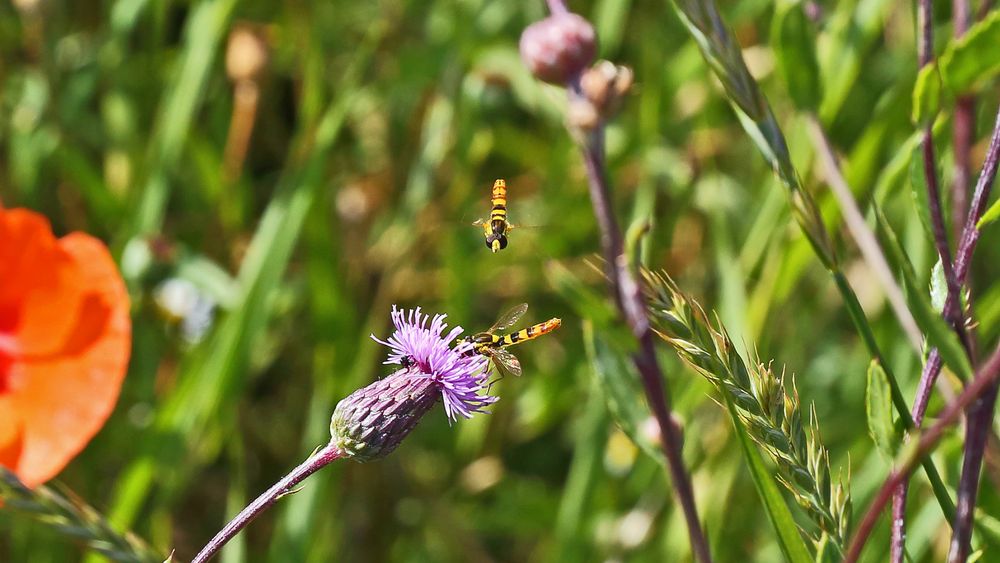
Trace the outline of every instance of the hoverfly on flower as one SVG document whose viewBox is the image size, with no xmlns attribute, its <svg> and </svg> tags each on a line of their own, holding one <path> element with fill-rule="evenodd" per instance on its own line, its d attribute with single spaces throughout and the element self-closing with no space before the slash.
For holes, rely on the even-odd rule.
<svg viewBox="0 0 1000 563">
<path fill-rule="evenodd" d="M 502 314 L 493 325 L 485 331 L 466 337 L 467 341 L 473 345 L 472 352 L 478 354 L 489 357 L 493 365 L 502 377 L 507 375 L 520 376 L 522 372 L 520 361 L 506 348 L 518 343 L 534 339 L 553 331 L 561 326 L 561 319 L 555 318 L 536 324 L 511 334 L 495 334 L 499 331 L 506 331 L 520 320 L 528 308 L 528 304 L 522 303 Z"/>
</svg>

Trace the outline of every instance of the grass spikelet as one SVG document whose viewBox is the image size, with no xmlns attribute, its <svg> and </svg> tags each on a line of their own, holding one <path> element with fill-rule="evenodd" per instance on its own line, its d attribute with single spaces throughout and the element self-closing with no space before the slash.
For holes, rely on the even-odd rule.
<svg viewBox="0 0 1000 563">
<path fill-rule="evenodd" d="M 795 219 L 812 244 L 817 255 L 828 269 L 838 270 L 837 257 L 813 196 L 804 188 L 793 165 L 786 140 L 765 96 L 751 75 L 743 58 L 740 44 L 724 22 L 713 0 L 674 0 L 673 4 L 680 18 L 696 42 L 704 58 L 724 87 L 729 100 L 736 111 L 742 125 L 788 191 L 790 205 Z"/>
<path fill-rule="evenodd" d="M 171 559 L 157 553 L 141 539 L 131 533 L 122 533 L 112 528 L 103 515 L 63 487 L 58 490 L 48 486 L 40 486 L 35 489 L 28 489 L 12 472 L 0 466 L 0 495 L 4 508 L 16 510 L 51 528 L 70 539 L 80 542 L 112 561 L 131 563 L 162 563 Z"/>
<path fill-rule="evenodd" d="M 674 348 L 682 359 L 719 389 L 732 397 L 740 423 L 750 436 L 775 463 L 779 480 L 819 530 L 802 530 L 821 550 L 823 545 L 831 545 L 842 554 L 850 524 L 851 500 L 848 486 L 849 476 L 838 475 L 836 485 L 832 482 L 828 450 L 822 445 L 815 408 L 810 407 L 805 418 L 793 377 L 775 374 L 770 365 L 756 360 L 747 362 L 740 356 L 718 319 L 714 327 L 698 303 L 684 295 L 670 278 L 664 274 L 644 271 L 645 287 L 649 296 L 650 312 L 657 334 Z"/>
</svg>

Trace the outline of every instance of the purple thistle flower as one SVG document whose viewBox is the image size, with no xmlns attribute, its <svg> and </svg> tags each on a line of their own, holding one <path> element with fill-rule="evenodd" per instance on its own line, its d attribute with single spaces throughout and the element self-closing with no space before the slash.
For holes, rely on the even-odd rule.
<svg viewBox="0 0 1000 563">
<path fill-rule="evenodd" d="M 409 365 L 414 377 L 430 379 L 440 393 L 449 420 L 457 420 L 457 414 L 469 419 L 475 413 L 485 412 L 483 408 L 495 402 L 498 398 L 479 394 L 486 386 L 488 358 L 477 354 L 470 354 L 473 345 L 463 340 L 452 349 L 451 344 L 464 331 L 459 325 L 443 336 L 447 326 L 444 314 L 435 315 L 428 326 L 429 315 L 422 314 L 420 308 L 406 312 L 394 306 L 391 314 L 395 330 L 386 342 L 371 335 L 372 339 L 391 348 L 385 364 Z"/>
<path fill-rule="evenodd" d="M 396 330 L 385 342 L 371 335 L 374 340 L 389 347 L 391 351 L 385 363 L 404 366 L 392 374 L 356 391 L 338 403 L 331 421 L 332 443 L 349 457 L 359 461 L 366 461 L 382 457 L 394 450 L 438 400 L 442 400 L 449 422 L 461 416 L 469 418 L 475 413 L 482 413 L 487 406 L 497 401 L 497 397 L 482 394 L 486 386 L 488 358 L 472 353 L 472 344 L 463 340 L 453 347 L 452 343 L 464 330 L 456 326 L 446 334 L 445 315 L 430 316 L 421 313 L 419 308 L 405 312 L 393 306 L 392 317 Z"/>
</svg>

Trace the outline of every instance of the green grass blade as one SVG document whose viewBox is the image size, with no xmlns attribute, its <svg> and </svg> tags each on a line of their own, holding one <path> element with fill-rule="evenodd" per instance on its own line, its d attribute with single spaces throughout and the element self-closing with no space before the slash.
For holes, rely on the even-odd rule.
<svg viewBox="0 0 1000 563">
<path fill-rule="evenodd" d="M 892 228 L 878 207 L 875 210 L 878 233 L 886 250 L 887 258 L 892 266 L 900 273 L 903 283 L 904 294 L 916 321 L 928 339 L 931 346 L 938 348 L 945 363 L 961 380 L 968 381 L 972 376 L 972 368 L 961 344 L 951 328 L 934 308 L 927 292 L 917 284 L 915 273 Z"/>
</svg>

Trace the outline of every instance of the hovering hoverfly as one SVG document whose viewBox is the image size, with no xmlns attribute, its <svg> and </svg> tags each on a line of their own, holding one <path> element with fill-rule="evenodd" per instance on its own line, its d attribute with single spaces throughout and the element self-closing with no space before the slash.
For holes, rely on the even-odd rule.
<svg viewBox="0 0 1000 563">
<path fill-rule="evenodd" d="M 508 375 L 520 376 L 522 372 L 520 361 L 510 352 L 506 348 L 520 342 L 531 340 L 555 330 L 561 326 L 561 319 L 555 318 L 536 324 L 511 334 L 499 335 L 494 332 L 509 330 L 524 314 L 528 308 L 527 303 L 522 303 L 505 312 L 488 330 L 466 337 L 467 341 L 473 344 L 472 352 L 489 357 L 493 366 L 495 366 L 501 377 Z"/>
<path fill-rule="evenodd" d="M 491 199 L 492 209 L 488 220 L 480 219 L 472 224 L 483 227 L 486 246 L 495 253 L 505 248 L 508 244 L 507 235 L 514 226 L 507 219 L 507 194 L 505 179 L 496 179 L 491 192 Z"/>
</svg>

